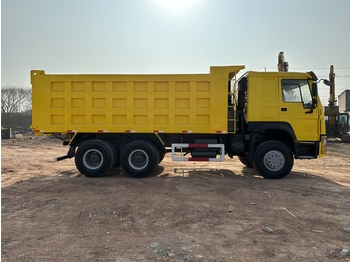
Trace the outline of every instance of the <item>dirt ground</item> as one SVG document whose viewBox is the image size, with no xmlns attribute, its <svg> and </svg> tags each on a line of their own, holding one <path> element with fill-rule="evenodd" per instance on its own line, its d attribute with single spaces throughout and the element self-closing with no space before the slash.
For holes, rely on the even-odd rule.
<svg viewBox="0 0 350 262">
<path fill-rule="evenodd" d="M 1 208 L 1 241 L 2 261 L 110 261 L 119 262 L 142 261 L 203 261 L 207 262 L 230 261 L 348 261 L 350 257 L 341 254 L 342 249 L 350 249 L 350 144 L 328 143 L 328 156 L 315 160 L 296 160 L 292 172 L 282 180 L 267 180 L 258 176 L 254 169 L 244 167 L 237 158 L 229 159 L 223 163 L 171 162 L 171 155 L 167 156 L 150 177 L 142 179 L 129 178 L 119 169 L 115 169 L 103 178 L 85 178 L 76 170 L 73 159 L 53 163 L 53 157 L 65 155 L 67 150 L 58 139 L 43 137 L 26 137 L 22 139 L 2 140 L 1 157 Z"/>
</svg>

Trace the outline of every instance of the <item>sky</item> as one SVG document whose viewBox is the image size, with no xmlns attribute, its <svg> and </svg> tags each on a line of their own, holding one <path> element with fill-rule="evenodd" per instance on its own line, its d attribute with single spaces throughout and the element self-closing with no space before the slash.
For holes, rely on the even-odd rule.
<svg viewBox="0 0 350 262">
<path fill-rule="evenodd" d="M 336 96 L 350 86 L 350 0 L 203 0 L 1 0 L 1 86 L 13 85 L 20 87 L 30 87 L 29 71 L 33 69 L 42 69 L 49 74 L 174 74 L 208 73 L 211 65 L 245 65 L 246 70 L 265 71 L 277 71 L 277 60 L 279 51 L 284 51 L 285 60 L 289 62 L 289 71 L 314 71 L 319 78 L 328 78 L 330 64 L 334 65 L 336 77 Z M 319 83 L 319 91 L 323 104 L 328 103 L 329 87 Z"/>
</svg>

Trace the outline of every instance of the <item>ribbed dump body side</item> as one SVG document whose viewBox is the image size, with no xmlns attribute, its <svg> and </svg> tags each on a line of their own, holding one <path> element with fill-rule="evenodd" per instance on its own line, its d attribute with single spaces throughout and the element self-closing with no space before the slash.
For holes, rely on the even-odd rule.
<svg viewBox="0 0 350 262">
<path fill-rule="evenodd" d="M 37 134 L 48 133 L 63 133 L 78 132 L 89 133 L 102 132 L 119 133 L 130 132 L 151 133 L 155 132 L 174 133 L 227 133 L 228 80 L 245 66 L 225 66 L 223 67 L 210 67 L 210 74 L 146 75 L 58 75 L 46 74 L 41 70 L 31 70 L 33 115 L 32 128 Z"/>
</svg>

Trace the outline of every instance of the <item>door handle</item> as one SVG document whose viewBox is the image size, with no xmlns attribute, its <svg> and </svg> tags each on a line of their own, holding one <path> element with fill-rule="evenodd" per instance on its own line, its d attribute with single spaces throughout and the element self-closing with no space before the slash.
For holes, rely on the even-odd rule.
<svg viewBox="0 0 350 262">
<path fill-rule="evenodd" d="M 281 111 L 287 111 L 287 108 L 281 108 Z"/>
</svg>

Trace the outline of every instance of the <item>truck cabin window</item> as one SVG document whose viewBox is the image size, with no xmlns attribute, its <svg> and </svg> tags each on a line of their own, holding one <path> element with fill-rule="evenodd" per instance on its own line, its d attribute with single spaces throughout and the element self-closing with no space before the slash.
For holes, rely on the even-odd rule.
<svg viewBox="0 0 350 262">
<path fill-rule="evenodd" d="M 283 101 L 288 103 L 291 102 L 296 102 L 303 103 L 303 107 L 306 108 L 312 108 L 313 104 L 312 103 L 312 98 L 308 81 L 306 80 L 282 80 L 282 97 Z"/>
</svg>

